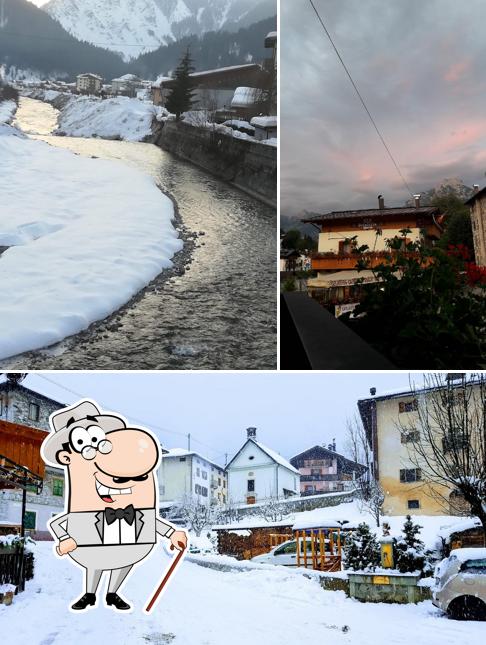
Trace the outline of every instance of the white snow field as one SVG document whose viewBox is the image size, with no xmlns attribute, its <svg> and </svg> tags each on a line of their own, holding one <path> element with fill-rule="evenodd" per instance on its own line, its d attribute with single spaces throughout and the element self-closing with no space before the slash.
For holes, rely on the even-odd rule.
<svg viewBox="0 0 486 645">
<path fill-rule="evenodd" d="M 25 592 L 18 595 L 10 607 L 0 605 L 0 622 L 5 643 L 28 643 L 32 645 L 59 645 L 88 643 L 92 645 L 133 645 L 137 644 L 212 645 L 271 645 L 331 642 L 335 645 L 454 645 L 460 644 L 479 645 L 484 642 L 484 623 L 450 621 L 428 601 L 417 605 L 363 604 L 345 597 L 343 592 L 324 591 L 317 581 L 280 567 L 268 569 L 224 573 L 201 567 L 193 563 L 183 562 L 158 604 L 149 616 L 141 612 L 170 562 L 161 545 L 155 548 L 149 559 L 140 565 L 119 592 L 135 606 L 133 612 L 121 613 L 105 607 L 102 601 L 95 607 L 79 615 L 68 610 L 68 605 L 82 594 L 82 573 L 68 558 L 60 559 L 52 555 L 53 542 L 46 542 L 35 546 L 36 563 L 35 578 L 27 584 Z M 104 599 L 106 582 L 102 580 L 98 593 L 99 599 Z"/>
<path fill-rule="evenodd" d="M 119 308 L 158 275 L 163 268 L 171 266 L 171 257 L 183 246 L 172 223 L 174 213 L 172 201 L 158 189 L 153 179 L 121 162 L 84 158 L 41 142 L 27 139 L 12 127 L 0 124 L 0 246 L 9 247 L 0 257 L 0 272 L 4 285 L 0 321 L 0 359 L 47 346 L 86 328 L 94 321 L 102 319 Z"/>
<path fill-rule="evenodd" d="M 10 122 L 14 115 L 17 107 L 15 101 L 11 100 L 0 102 L 0 124 L 6 123 L 10 123 Z"/>
<path fill-rule="evenodd" d="M 58 131 L 70 136 L 79 137 L 97 137 L 109 139 L 120 139 L 128 141 L 141 141 L 152 133 L 151 127 L 153 119 L 168 113 L 165 109 L 154 105 L 150 102 L 143 102 L 138 99 L 120 96 L 115 98 L 103 100 L 91 97 L 75 97 L 69 101 L 59 114 L 58 123 Z"/>
</svg>

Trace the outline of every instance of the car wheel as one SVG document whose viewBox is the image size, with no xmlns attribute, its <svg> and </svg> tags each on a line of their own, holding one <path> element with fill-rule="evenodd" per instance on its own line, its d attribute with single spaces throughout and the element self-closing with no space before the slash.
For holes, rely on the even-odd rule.
<svg viewBox="0 0 486 645">
<path fill-rule="evenodd" d="M 486 620 L 486 604 L 481 600 L 473 596 L 462 596 L 454 599 L 450 604 L 447 612 L 450 617 L 456 620 Z"/>
</svg>

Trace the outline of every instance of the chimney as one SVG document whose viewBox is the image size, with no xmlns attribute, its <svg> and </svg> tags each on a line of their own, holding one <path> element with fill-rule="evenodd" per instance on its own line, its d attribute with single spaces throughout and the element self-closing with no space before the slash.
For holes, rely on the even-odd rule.
<svg viewBox="0 0 486 645">
<path fill-rule="evenodd" d="M 414 196 L 415 208 L 420 208 L 420 201 L 421 195 L 419 194 L 415 194 Z"/>
<path fill-rule="evenodd" d="M 474 195 L 478 193 L 479 191 L 479 186 L 478 184 L 474 184 L 473 187 L 473 193 Z"/>
<path fill-rule="evenodd" d="M 376 387 L 372 387 L 371 386 L 370 391 L 371 396 L 375 396 L 376 392 Z"/>
<path fill-rule="evenodd" d="M 256 432 L 257 428 L 255 427 L 250 427 L 248 428 L 247 429 L 247 438 L 249 439 L 251 438 L 256 439 Z"/>
<path fill-rule="evenodd" d="M 379 205 L 379 209 L 384 209 L 385 207 L 384 199 L 382 195 L 379 195 L 378 198 Z"/>
</svg>

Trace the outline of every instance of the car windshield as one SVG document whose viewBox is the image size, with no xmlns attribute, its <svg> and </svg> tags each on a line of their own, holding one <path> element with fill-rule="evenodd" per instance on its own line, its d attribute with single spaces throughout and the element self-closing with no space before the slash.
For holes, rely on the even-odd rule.
<svg viewBox="0 0 486 645">
<path fill-rule="evenodd" d="M 481 559 L 469 560 L 462 565 L 461 570 L 466 571 L 472 573 L 482 574 L 486 574 L 486 558 Z"/>
</svg>

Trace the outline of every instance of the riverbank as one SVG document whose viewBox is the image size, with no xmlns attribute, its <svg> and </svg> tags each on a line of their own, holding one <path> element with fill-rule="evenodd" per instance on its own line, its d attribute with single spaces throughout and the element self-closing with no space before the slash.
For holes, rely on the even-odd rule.
<svg viewBox="0 0 486 645">
<path fill-rule="evenodd" d="M 57 114 L 48 103 L 22 98 L 14 124 L 21 130 L 30 132 L 30 136 L 89 159 L 96 157 L 132 167 L 151 177 L 164 193 L 172 196 L 177 203 L 174 224 L 185 247 L 172 258 L 173 267 L 166 269 L 115 313 L 51 347 L 26 353 L 1 362 L 3 369 L 272 369 L 276 367 L 276 306 L 275 289 L 276 259 L 275 246 L 276 212 L 240 191 L 153 145 L 91 138 L 58 137 L 50 134 L 56 126 Z"/>
<path fill-rule="evenodd" d="M 4 125 L 0 139 L 0 155 L 3 161 L 0 188 L 4 217 L 0 226 L 0 246 L 6 248 L 1 259 L 2 278 L 6 287 L 4 295 L 8 303 L 0 319 L 0 358 L 5 359 L 20 353 L 48 346 L 85 329 L 96 320 L 105 319 L 142 290 L 165 269 L 171 268 L 173 255 L 182 249 L 182 241 L 173 225 L 174 209 L 172 200 L 161 193 L 152 178 L 123 164 L 99 159 L 87 159 L 22 136 L 14 128 Z"/>
</svg>

